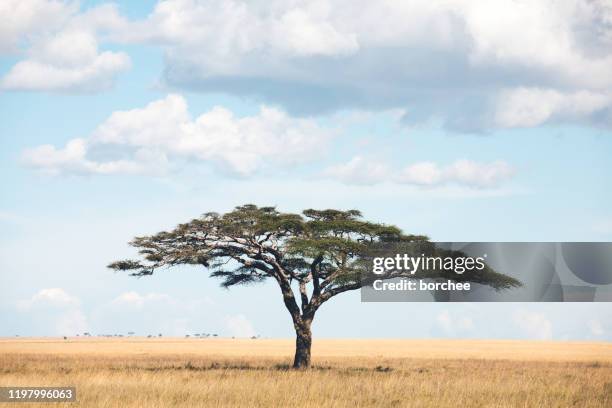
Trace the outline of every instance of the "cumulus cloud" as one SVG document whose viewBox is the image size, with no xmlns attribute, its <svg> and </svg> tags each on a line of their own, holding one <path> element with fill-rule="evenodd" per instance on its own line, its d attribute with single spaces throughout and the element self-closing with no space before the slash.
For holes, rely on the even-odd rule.
<svg viewBox="0 0 612 408">
<path fill-rule="evenodd" d="M 130 67 L 129 57 L 123 52 L 99 50 L 101 42 L 147 44 L 163 48 L 165 59 L 164 79 L 168 85 L 191 90 L 255 96 L 267 103 L 281 104 L 289 113 L 304 115 L 354 108 L 369 110 L 406 109 L 405 123 L 440 122 L 452 130 L 469 131 L 536 126 L 546 123 L 567 122 L 609 127 L 612 123 L 612 6 L 608 0 L 492 0 L 485 3 L 473 0 L 443 1 L 289 0 L 173 0 L 159 1 L 147 17 L 131 21 L 120 15 L 115 6 L 104 4 L 81 12 L 78 3 L 49 0 L 6 0 L 0 7 L 0 15 L 6 23 L 0 28 L 0 52 L 25 52 L 25 59 L 14 65 L 0 81 L 0 89 L 83 92 L 107 89 L 118 74 Z"/>
<path fill-rule="evenodd" d="M 503 161 L 495 161 L 487 163 L 481 163 L 468 160 L 458 160 L 444 167 L 434 162 L 418 162 L 399 169 L 395 170 L 385 163 L 369 160 L 361 156 L 357 156 L 346 163 L 332 166 L 326 169 L 323 174 L 332 178 L 348 184 L 359 184 L 370 185 L 388 182 L 426 187 L 432 187 L 449 184 L 453 184 L 476 188 L 495 188 L 512 177 L 515 171 L 510 165 Z"/>
<path fill-rule="evenodd" d="M 523 332 L 526 335 L 530 338 L 536 339 L 547 340 L 552 338 L 552 323 L 544 314 L 525 310 L 519 310 L 514 313 L 513 318 L 514 322 Z"/>
<path fill-rule="evenodd" d="M 47 289 L 42 289 L 30 298 L 18 302 L 17 306 L 21 309 L 30 309 L 37 306 L 47 307 L 51 306 L 60 307 L 69 307 L 78 306 L 80 303 L 77 298 L 69 294 L 60 288 L 45 288 Z"/>
<path fill-rule="evenodd" d="M 82 333 L 88 329 L 88 319 L 81 309 L 81 302 L 79 298 L 68 293 L 63 288 L 46 288 L 40 290 L 29 298 L 18 301 L 16 305 L 18 313 L 23 313 L 35 328 L 41 331 L 37 334 L 72 335 L 78 333 Z"/>
<path fill-rule="evenodd" d="M 222 107 L 216 107 L 194 119 L 190 117 L 186 100 L 181 95 L 168 95 L 167 97 L 150 103 L 144 108 L 115 112 L 86 139 L 79 138 L 71 140 L 61 149 L 47 144 L 24 151 L 22 159 L 26 164 L 50 173 L 115 174 L 164 174 L 167 170 L 171 159 L 193 160 L 211 162 L 235 174 L 246 176 L 272 164 L 291 165 L 309 160 L 312 155 L 320 153 L 331 133 L 311 120 L 291 117 L 277 109 L 263 106 L 254 116 L 237 117 L 229 110 Z"/>
<path fill-rule="evenodd" d="M 0 13 L 3 23 L 0 27 L 0 53 L 10 53 L 18 51 L 20 43 L 24 38 L 30 38 L 58 28 L 76 11 L 76 3 L 69 4 L 61 1 L 35 0 L 5 0 L 0 3 Z"/>
<path fill-rule="evenodd" d="M 87 158 L 88 149 L 90 145 L 86 140 L 78 138 L 68 142 L 64 148 L 58 149 L 51 145 L 43 145 L 30 149 L 25 150 L 22 156 L 23 163 L 51 174 L 69 173 L 76 174 L 147 174 L 160 175 L 165 173 L 167 166 L 167 158 L 163 153 L 145 149 L 138 149 L 134 151 L 132 159 L 120 159 L 101 162 L 93 160 Z"/>
<path fill-rule="evenodd" d="M 222 71 L 237 61 L 232 61 L 241 56 L 258 52 L 269 53 L 276 57 L 291 56 L 329 56 L 350 54 L 359 48 L 355 33 L 345 32 L 331 21 L 330 8 L 326 2 L 294 2 L 295 6 L 281 2 L 268 2 L 216 1 L 171 0 L 157 3 L 154 10 L 146 20 L 136 22 L 130 26 L 129 30 L 120 34 L 125 41 L 141 42 L 146 41 L 175 47 L 179 52 L 197 48 L 196 44 L 201 43 L 202 47 L 194 57 L 202 62 L 206 54 L 212 57 L 208 63 Z M 214 36 L 218 41 L 211 41 Z"/>
<path fill-rule="evenodd" d="M 494 121 L 496 125 L 507 128 L 522 127 L 533 127 L 549 122 L 570 122 L 589 118 L 593 121 L 606 122 L 612 119 L 610 108 L 612 104 L 612 93 L 604 92 L 579 91 L 575 92 L 562 92 L 552 89 L 528 88 L 518 88 L 501 91 L 497 98 Z"/>
<path fill-rule="evenodd" d="M 9 0 L 0 7 L 0 15 L 3 21 L 9 22 L 8 27 L 0 28 L 0 52 L 13 52 L 25 49 L 26 58 L 16 63 L 0 80 L 0 89 L 9 90 L 84 92 L 98 91 L 112 86 L 116 75 L 130 67 L 130 58 L 123 52 L 100 51 L 98 37 L 105 32 L 117 30 L 126 24 L 114 6 L 102 5 L 79 14 L 77 4 L 38 0 Z"/>
<path fill-rule="evenodd" d="M 83 91 L 88 92 L 102 90 L 111 87 L 114 82 L 114 76 L 118 73 L 125 70 L 130 66 L 129 57 L 123 53 L 105 52 L 98 54 L 96 50 L 96 54 L 92 59 L 85 61 L 80 65 L 68 67 L 35 59 L 29 59 L 18 63 L 0 80 L 0 88 L 6 90 L 43 91 Z"/>
<path fill-rule="evenodd" d="M 328 176 L 348 184 L 352 184 L 371 185 L 383 182 L 391 179 L 391 168 L 385 163 L 368 160 L 361 156 L 355 156 L 348 162 L 331 166 L 322 173 Z"/>
<path fill-rule="evenodd" d="M 475 0 L 443 1 L 407 1 L 323 0 L 311 1 L 170 0 L 159 3 L 148 17 L 115 32 L 115 36 L 124 42 L 146 42 L 161 46 L 165 51 L 166 66 L 165 79 L 171 85 L 195 89 L 253 95 L 282 104 L 291 112 L 312 113 L 355 107 L 370 109 L 405 108 L 408 123 L 439 119 L 449 127 L 463 131 L 502 127 L 531 126 L 561 119 L 577 122 L 610 124 L 610 95 L 612 63 L 612 7 L 607 0 L 522 1 L 496 0 L 483 3 Z M 545 103 L 544 107 L 525 99 L 525 88 Z"/>
<path fill-rule="evenodd" d="M 514 171 L 510 165 L 503 161 L 496 161 L 488 163 L 480 163 L 468 160 L 459 160 L 447 166 L 440 166 L 432 162 L 424 162 L 411 165 L 400 171 L 399 178 L 399 182 L 425 186 L 429 186 L 450 183 L 455 183 L 468 186 L 482 188 L 496 187 L 502 182 L 507 180 L 513 175 Z"/>
</svg>

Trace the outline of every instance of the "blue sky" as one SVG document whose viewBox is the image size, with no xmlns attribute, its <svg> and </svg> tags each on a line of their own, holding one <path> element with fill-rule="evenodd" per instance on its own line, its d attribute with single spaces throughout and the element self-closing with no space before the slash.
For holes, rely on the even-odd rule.
<svg viewBox="0 0 612 408">
<path fill-rule="evenodd" d="M 242 2 L 238 1 L 86 2 L 31 0 L 0 7 L 0 15 L 15 22 L 0 31 L 0 166 L 3 190 L 0 202 L 0 222 L 5 232 L 0 239 L 0 335 L 61 335 L 85 331 L 183 334 L 212 331 L 227 335 L 292 336 L 290 320 L 273 285 L 224 291 L 202 270 L 186 268 L 139 280 L 112 273 L 104 265 L 134 253 L 127 243 L 133 236 L 164 230 L 209 210 L 224 211 L 244 203 L 275 205 L 284 212 L 311 208 L 359 208 L 368 219 L 395 224 L 409 232 L 426 234 L 437 241 L 609 241 L 612 237 L 612 195 L 609 181 L 612 146 L 612 9 L 604 2 L 495 2 L 495 9 L 461 0 L 451 7 L 443 2 L 364 3 L 365 17 L 344 1 Z M 314 334 L 325 337 L 440 337 L 612 339 L 612 312 L 607 304 L 361 304 L 357 292 L 332 301 L 318 314 Z"/>
</svg>

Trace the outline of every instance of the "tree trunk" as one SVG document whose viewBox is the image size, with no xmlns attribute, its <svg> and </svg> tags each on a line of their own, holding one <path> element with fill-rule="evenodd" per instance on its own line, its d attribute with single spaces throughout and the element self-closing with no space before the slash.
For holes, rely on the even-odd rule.
<svg viewBox="0 0 612 408">
<path fill-rule="evenodd" d="M 305 369 L 310 367 L 311 361 L 311 346 L 312 342 L 311 325 L 311 321 L 307 321 L 300 324 L 295 324 L 296 334 L 296 348 L 293 366 L 296 369 Z"/>
</svg>

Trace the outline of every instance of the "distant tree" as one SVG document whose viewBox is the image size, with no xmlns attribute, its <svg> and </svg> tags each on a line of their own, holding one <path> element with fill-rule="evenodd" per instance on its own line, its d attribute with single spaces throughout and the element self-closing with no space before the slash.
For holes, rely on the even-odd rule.
<svg viewBox="0 0 612 408">
<path fill-rule="evenodd" d="M 363 221 L 360 211 L 320 210 L 307 209 L 302 214 L 282 213 L 271 207 L 258 207 L 254 205 L 243 205 L 225 214 L 207 213 L 168 232 L 164 231 L 151 236 L 136 237 L 130 244 L 139 249 L 143 260 L 123 260 L 112 263 L 108 266 L 115 270 L 129 271 L 133 276 L 151 275 L 160 268 L 181 265 L 200 265 L 210 270 L 212 277 L 221 278 L 223 287 L 254 284 L 270 278 L 277 283 L 285 306 L 291 317 L 296 334 L 296 346 L 293 368 L 309 368 L 311 361 L 311 327 L 315 314 L 324 303 L 339 294 L 361 288 L 364 283 L 362 276 L 364 258 L 372 246 L 385 242 L 428 243 L 428 238 L 420 235 L 405 235 L 398 227 Z M 519 286 L 520 282 L 487 268 L 476 274 L 442 274 L 430 277 L 482 283 L 498 290 Z M 406 272 L 406 278 L 415 278 Z"/>
</svg>

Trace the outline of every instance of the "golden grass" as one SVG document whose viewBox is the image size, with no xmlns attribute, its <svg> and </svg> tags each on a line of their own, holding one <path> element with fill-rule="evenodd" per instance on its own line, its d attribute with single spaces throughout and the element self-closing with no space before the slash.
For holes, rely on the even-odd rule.
<svg viewBox="0 0 612 408">
<path fill-rule="evenodd" d="M 438 407 L 474 406 L 485 407 L 603 407 L 612 406 L 612 343 L 437 340 L 315 340 L 313 348 L 314 368 L 306 371 L 288 370 L 293 350 L 292 340 L 186 339 L 81 339 L 0 339 L 0 386 L 77 386 L 78 403 L 63 404 L 69 407 L 99 407 L 301 406 L 305 407 L 342 406 L 361 407 L 365 406 Z"/>
</svg>

